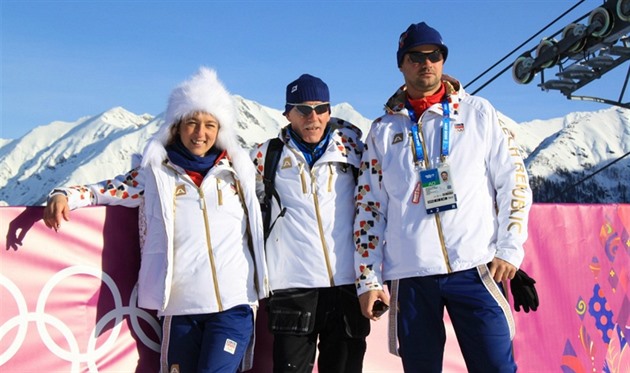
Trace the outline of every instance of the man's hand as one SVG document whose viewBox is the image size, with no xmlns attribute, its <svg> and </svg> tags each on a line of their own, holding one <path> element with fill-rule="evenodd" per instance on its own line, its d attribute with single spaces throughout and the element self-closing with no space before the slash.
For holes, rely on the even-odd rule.
<svg viewBox="0 0 630 373">
<path fill-rule="evenodd" d="M 517 271 L 516 267 L 510 263 L 502 259 L 495 257 L 489 265 L 490 274 L 495 282 L 503 282 L 508 280 L 513 279 Z"/>
<path fill-rule="evenodd" d="M 382 290 L 372 290 L 364 293 L 359 296 L 359 300 L 362 314 L 367 318 L 374 321 L 379 320 L 381 316 L 376 316 L 372 311 L 374 304 L 378 299 L 387 305 L 389 305 L 390 301 L 388 294 Z"/>
<path fill-rule="evenodd" d="M 60 227 L 62 220 L 69 221 L 70 219 L 70 210 L 68 205 L 68 201 L 67 197 L 61 194 L 58 194 L 51 197 L 48 202 L 44 210 L 44 215 L 43 219 L 46 226 L 57 231 Z"/>
</svg>

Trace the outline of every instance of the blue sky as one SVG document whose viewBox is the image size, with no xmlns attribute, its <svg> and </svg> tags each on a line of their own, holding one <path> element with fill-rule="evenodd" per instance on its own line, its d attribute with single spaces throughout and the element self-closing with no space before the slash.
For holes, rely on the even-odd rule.
<svg viewBox="0 0 630 373">
<path fill-rule="evenodd" d="M 332 104 L 348 102 L 365 117 L 374 118 L 381 114 L 383 103 L 403 82 L 395 58 L 398 37 L 410 24 L 424 21 L 440 31 L 450 51 L 443 71 L 466 84 L 579 1 L 543 0 L 515 1 L 508 0 L 372 1 L 252 1 L 179 1 L 2 0 L 0 9 L 1 107 L 0 138 L 19 138 L 33 128 L 56 120 L 72 121 L 120 106 L 137 114 L 161 114 L 171 89 L 203 65 L 215 68 L 230 92 L 273 108 L 283 108 L 286 85 L 304 72 L 319 76 L 330 86 Z M 511 68 L 477 94 L 490 100 L 497 109 L 518 122 L 559 117 L 575 111 L 603 110 L 608 105 L 569 100 L 557 91 L 544 92 L 538 87 L 539 77 L 528 85 L 519 85 L 512 79 Z M 601 79 L 575 93 L 617 99 L 628 66 L 623 64 Z M 558 23 L 522 48 L 519 52 L 535 47 L 543 36 L 549 36 L 602 4 L 602 0 L 586 0 Z M 517 58 L 516 53 L 467 89 L 470 93 Z M 558 70 L 548 70 L 548 78 Z"/>
</svg>

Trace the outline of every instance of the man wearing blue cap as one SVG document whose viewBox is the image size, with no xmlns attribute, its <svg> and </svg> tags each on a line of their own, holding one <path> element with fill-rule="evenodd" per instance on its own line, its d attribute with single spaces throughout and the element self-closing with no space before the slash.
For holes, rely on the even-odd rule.
<svg viewBox="0 0 630 373">
<path fill-rule="evenodd" d="M 369 333 L 369 320 L 362 316 L 354 284 L 355 279 L 353 253 L 354 191 L 363 148 L 360 129 L 347 122 L 331 117 L 330 100 L 328 87 L 321 79 L 304 73 L 286 87 L 286 104 L 284 114 L 290 124 L 280 130 L 279 138 L 271 139 L 254 149 L 251 154 L 257 169 L 257 188 L 260 199 L 268 201 L 269 227 L 266 232 L 266 250 L 272 296 L 268 300 L 269 327 L 274 336 L 273 356 L 274 372 L 312 372 L 319 338 L 318 368 L 320 372 L 361 372 L 366 346 L 365 338 Z M 267 159 L 278 153 L 275 170 Z M 278 143 L 281 150 L 273 150 Z"/>
<path fill-rule="evenodd" d="M 391 304 L 390 324 L 397 335 L 397 341 L 390 341 L 390 352 L 400 354 L 405 372 L 441 372 L 445 345 L 444 308 L 448 311 L 469 372 L 514 372 L 516 368 L 511 342 L 515 330 L 510 308 L 499 284 L 513 278 L 523 260 L 531 195 L 526 169 L 514 140 L 500 122 L 496 111 L 487 100 L 466 94 L 458 81 L 442 73 L 449 51 L 438 31 L 422 22 L 410 25 L 398 40 L 397 63 L 406 83 L 387 101 L 385 115 L 375 120 L 368 135 L 357 186 L 355 223 L 357 288 L 363 314 L 374 321 L 378 319 L 372 309 L 376 301 Z M 390 297 L 383 287 L 385 281 L 388 285 Z"/>
</svg>

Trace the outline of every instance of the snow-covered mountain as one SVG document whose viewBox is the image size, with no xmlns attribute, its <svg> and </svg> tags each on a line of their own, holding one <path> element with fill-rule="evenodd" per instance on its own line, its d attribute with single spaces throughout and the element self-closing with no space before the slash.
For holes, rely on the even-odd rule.
<svg viewBox="0 0 630 373">
<path fill-rule="evenodd" d="M 148 114 L 138 115 L 132 113 L 118 106 L 94 117 L 81 118 L 74 122 L 54 122 L 34 129 L 19 139 L 13 140 L 0 139 L 0 205 L 20 206 L 39 205 L 43 203 L 48 192 L 56 187 L 61 186 L 91 183 L 124 173 L 139 164 L 141 152 L 150 136 L 155 133 L 163 121 L 163 115 L 154 116 Z M 281 127 L 288 123 L 280 110 L 269 108 L 235 95 L 238 104 L 239 120 L 237 133 L 243 146 L 249 148 L 260 142 L 277 135 Z M 332 115 L 352 122 L 367 133 L 371 120 L 364 118 L 349 105 L 344 103 L 332 107 Z"/>
<path fill-rule="evenodd" d="M 526 165 L 531 179 L 530 183 L 534 191 L 534 198 L 536 202 L 601 203 L 630 203 L 630 111 L 616 106 L 593 112 L 574 112 L 564 117 L 545 121 L 539 120 L 517 124 L 506 119 L 507 124 L 515 133 L 516 139 L 522 148 L 526 157 Z"/>
<path fill-rule="evenodd" d="M 23 206 L 43 204 L 46 193 L 58 186 L 90 183 L 123 173 L 139 163 L 140 155 L 145 143 L 163 121 L 162 115 L 154 116 L 148 114 L 136 115 L 118 106 L 94 117 L 82 118 L 74 122 L 54 122 L 34 129 L 19 139 L 12 140 L 0 139 L 0 205 Z M 563 118 L 518 124 L 503 115 L 502 119 L 513 132 L 527 157 L 526 164 L 532 180 L 536 202 L 586 202 L 607 203 L 630 202 L 630 157 L 621 158 L 630 151 L 630 110 L 610 108 L 594 112 L 572 113 Z M 287 123 L 280 110 L 269 108 L 235 95 L 239 110 L 239 126 L 238 133 L 242 145 L 247 148 L 277 135 L 279 129 Z M 348 104 L 344 103 L 332 107 L 332 114 L 355 124 L 367 133 L 371 120 L 364 117 Z M 571 186 L 611 163 L 616 162 L 574 188 Z"/>
</svg>

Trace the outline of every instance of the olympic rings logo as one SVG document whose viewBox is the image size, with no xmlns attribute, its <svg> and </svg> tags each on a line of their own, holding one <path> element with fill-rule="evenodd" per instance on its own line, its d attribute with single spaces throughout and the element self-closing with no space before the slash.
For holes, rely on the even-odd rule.
<svg viewBox="0 0 630 373">
<path fill-rule="evenodd" d="M 121 333 L 122 322 L 125 315 L 129 316 L 131 326 L 138 340 L 150 349 L 157 352 L 160 348 L 159 341 L 152 340 L 144 331 L 140 325 L 139 319 L 146 320 L 159 339 L 161 329 L 156 319 L 149 313 L 142 309 L 136 307 L 137 293 L 136 287 L 132 292 L 127 306 L 123 305 L 120 292 L 116 284 L 108 274 L 89 266 L 74 266 L 63 269 L 52 276 L 44 286 L 38 298 L 35 312 L 28 312 L 26 301 L 18 287 L 8 278 L 0 274 L 0 286 L 4 286 L 16 301 L 18 313 L 0 326 L 0 341 L 14 328 L 18 328 L 15 338 L 6 351 L 0 353 L 0 367 L 10 360 L 17 352 L 25 340 L 29 322 L 35 323 L 42 341 L 51 352 L 60 358 L 71 363 L 71 372 L 78 372 L 82 363 L 86 363 L 90 372 L 98 372 L 96 361 L 110 351 Z M 108 287 L 113 298 L 114 308 L 98 320 L 83 351 L 71 330 L 64 322 L 52 315 L 46 313 L 45 304 L 52 290 L 64 279 L 79 274 L 85 274 L 93 276 L 99 279 Z M 68 344 L 67 350 L 58 345 L 48 332 L 47 326 L 51 326 L 57 329 Z M 113 319 L 115 324 L 105 342 L 97 347 L 97 337 Z"/>
</svg>

